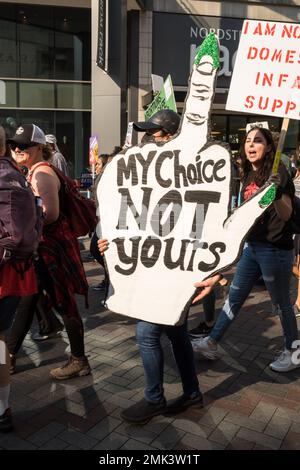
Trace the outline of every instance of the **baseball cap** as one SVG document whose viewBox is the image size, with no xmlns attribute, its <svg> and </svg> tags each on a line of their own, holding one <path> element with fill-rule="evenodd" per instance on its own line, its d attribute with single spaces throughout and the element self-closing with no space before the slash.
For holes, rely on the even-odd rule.
<svg viewBox="0 0 300 470">
<path fill-rule="evenodd" d="M 7 143 L 12 143 L 24 145 L 25 144 L 36 143 L 46 145 L 46 140 L 44 132 L 40 128 L 34 124 L 25 124 L 17 128 L 15 135 L 11 138 L 7 140 Z"/>
<path fill-rule="evenodd" d="M 178 129 L 180 122 L 180 117 L 175 111 L 168 109 L 162 109 L 155 113 L 148 121 L 140 122 L 134 122 L 133 127 L 137 132 L 141 131 L 146 132 L 152 130 L 162 130 L 172 135 L 176 133 Z"/>
</svg>

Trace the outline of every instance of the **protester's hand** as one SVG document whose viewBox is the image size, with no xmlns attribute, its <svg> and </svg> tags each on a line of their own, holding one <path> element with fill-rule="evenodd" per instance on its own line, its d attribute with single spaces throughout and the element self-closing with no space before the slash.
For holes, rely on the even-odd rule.
<svg viewBox="0 0 300 470">
<path fill-rule="evenodd" d="M 194 284 L 194 288 L 195 286 L 199 292 L 200 293 L 193 298 L 192 304 L 194 304 L 201 300 L 209 294 L 211 293 L 215 286 L 220 280 L 220 275 L 216 275 L 211 277 L 201 282 L 197 282 Z"/>
<path fill-rule="evenodd" d="M 279 173 L 272 173 L 268 179 L 268 181 L 267 181 L 269 185 L 274 184 L 277 189 L 281 184 L 281 178 Z"/>
<path fill-rule="evenodd" d="M 99 239 L 97 243 L 98 244 L 98 248 L 101 255 L 103 256 L 104 252 L 108 249 L 109 244 L 107 239 Z"/>
<path fill-rule="evenodd" d="M 281 198 L 283 193 L 282 191 L 281 182 L 281 178 L 279 173 L 272 173 L 268 179 L 267 184 L 271 185 L 273 183 L 276 189 L 276 195 L 275 199 L 277 200 Z"/>
<path fill-rule="evenodd" d="M 245 236 L 255 221 L 271 203 L 275 195 L 274 186 L 263 187 L 230 215 L 231 191 L 231 158 L 229 147 L 224 143 L 210 140 L 210 113 L 219 63 L 218 39 L 211 34 L 202 45 L 195 59 L 180 128 L 174 138 L 164 143 L 148 143 L 128 149 L 125 154 L 116 156 L 105 171 L 98 187 L 98 198 L 100 205 L 101 232 L 108 237 L 111 245 L 105 256 L 109 271 L 111 287 L 107 304 L 111 310 L 155 323 L 174 324 L 180 321 L 195 293 L 193 284 L 196 280 L 202 282 L 233 264 L 239 257 Z M 202 296 L 211 287 L 206 285 Z"/>
</svg>

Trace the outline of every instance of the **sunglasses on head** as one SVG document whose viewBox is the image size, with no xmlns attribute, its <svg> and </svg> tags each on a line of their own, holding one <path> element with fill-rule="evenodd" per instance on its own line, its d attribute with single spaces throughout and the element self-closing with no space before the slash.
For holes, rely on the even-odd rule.
<svg viewBox="0 0 300 470">
<path fill-rule="evenodd" d="M 23 144 L 11 143 L 10 146 L 13 151 L 17 148 L 21 151 L 23 151 L 29 148 L 31 148 L 36 146 L 39 144 L 35 143 Z"/>
</svg>

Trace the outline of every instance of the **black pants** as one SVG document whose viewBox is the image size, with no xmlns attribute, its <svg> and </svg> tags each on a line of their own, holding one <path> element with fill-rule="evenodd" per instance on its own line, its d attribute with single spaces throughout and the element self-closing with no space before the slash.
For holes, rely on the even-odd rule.
<svg viewBox="0 0 300 470">
<path fill-rule="evenodd" d="M 99 239 L 96 233 L 97 232 L 94 232 L 90 243 L 90 252 L 92 257 L 100 264 L 104 267 L 104 262 L 103 257 L 100 253 L 99 249 L 98 248 L 98 244 L 97 244 Z"/>
<path fill-rule="evenodd" d="M 16 310 L 20 300 L 20 297 L 14 296 L 6 296 L 8 297 L 1 298 L 0 301 L 0 331 L 2 332 L 7 330 L 10 328 L 14 318 Z"/>
<path fill-rule="evenodd" d="M 36 314 L 38 322 L 39 330 L 40 335 L 46 335 L 63 329 L 63 324 L 59 320 L 53 311 L 53 310 L 48 308 L 46 297 L 43 292 L 39 297 L 36 309 Z M 21 304 L 23 301 L 21 299 Z"/>
<path fill-rule="evenodd" d="M 32 324 L 34 314 L 36 310 L 40 295 L 41 295 L 44 289 L 54 299 L 54 291 L 52 281 L 43 262 L 40 258 L 36 264 L 36 270 L 39 283 L 39 293 L 34 295 L 25 297 L 20 304 L 16 312 L 14 320 L 7 343 L 10 354 L 16 355 L 20 348 Z M 74 316 L 70 318 L 60 312 L 69 340 L 72 354 L 76 357 L 84 356 L 83 323 L 77 310 Z"/>
<path fill-rule="evenodd" d="M 96 233 L 97 232 L 94 232 L 90 243 L 90 252 L 91 254 L 98 263 L 103 267 L 104 271 L 105 292 L 105 299 L 107 296 L 109 284 L 109 275 L 105 265 L 104 258 L 101 254 L 98 248 L 98 241 L 99 239 Z"/>
</svg>

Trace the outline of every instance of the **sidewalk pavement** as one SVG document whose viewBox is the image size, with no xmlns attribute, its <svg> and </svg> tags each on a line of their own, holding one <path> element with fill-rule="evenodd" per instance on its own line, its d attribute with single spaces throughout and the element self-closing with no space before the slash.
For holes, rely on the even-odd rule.
<svg viewBox="0 0 300 470">
<path fill-rule="evenodd" d="M 49 370 L 61 364 L 66 358 L 67 341 L 65 336 L 36 344 L 28 335 L 17 363 L 17 372 L 12 379 L 12 405 L 16 432 L 8 434 L 0 434 L 0 449 L 56 449 L 139 450 L 272 449 L 300 449 L 300 369 L 284 374 L 272 372 L 268 366 L 282 345 L 282 337 L 279 319 L 272 311 L 271 304 L 265 291 L 258 287 L 250 296 L 241 313 L 222 341 L 222 358 L 215 362 L 205 360 L 196 354 L 197 369 L 201 388 L 205 395 L 205 407 L 201 410 L 188 410 L 174 417 L 157 416 L 144 426 L 131 425 L 121 420 L 120 412 L 143 397 L 144 375 L 135 339 L 135 320 L 113 314 L 101 306 L 101 293 L 90 290 L 90 309 L 85 311 L 83 299 L 78 299 L 86 329 L 86 350 L 92 369 L 92 375 L 63 382 L 55 382 L 49 378 Z M 165 338 L 163 342 L 166 357 L 165 380 L 165 392 L 168 400 L 182 394 L 180 382 L 168 342 Z M 89 259 L 85 253 L 85 263 L 89 284 L 99 283 L 99 265 Z M 202 307 L 195 306 L 188 322 L 191 328 L 197 324 Z M 292 283 L 292 294 L 295 299 L 295 282 Z M 219 297 L 218 307 L 223 303 Z"/>
</svg>

